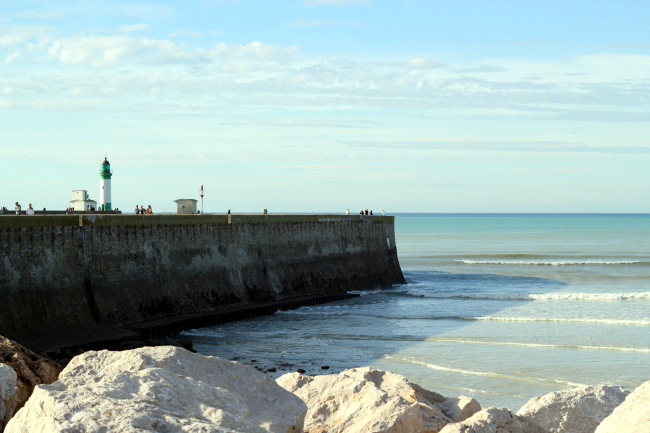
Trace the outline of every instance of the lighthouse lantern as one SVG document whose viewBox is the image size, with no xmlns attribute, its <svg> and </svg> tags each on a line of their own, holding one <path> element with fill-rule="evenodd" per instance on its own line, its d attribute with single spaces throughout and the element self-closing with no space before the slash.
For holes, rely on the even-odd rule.
<svg viewBox="0 0 650 433">
<path fill-rule="evenodd" d="M 109 161 L 105 158 L 101 165 L 99 173 L 100 177 L 100 193 L 99 208 L 102 210 L 112 210 L 111 195 L 111 182 L 112 172 Z"/>
</svg>

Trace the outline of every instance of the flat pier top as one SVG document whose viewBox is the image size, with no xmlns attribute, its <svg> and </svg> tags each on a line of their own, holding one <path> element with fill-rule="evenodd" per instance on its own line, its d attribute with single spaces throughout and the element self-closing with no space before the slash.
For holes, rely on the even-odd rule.
<svg viewBox="0 0 650 433">
<path fill-rule="evenodd" d="M 189 225 L 212 224 L 294 223 L 313 222 L 362 222 L 378 224 L 394 224 L 394 216 L 387 216 L 375 215 L 371 216 L 351 215 L 302 214 L 298 215 L 290 214 L 274 214 L 270 215 L 248 214 L 227 215 L 223 214 L 183 215 L 118 215 L 104 214 L 86 215 L 6 215 L 0 216 L 0 228 L 6 228 L 70 226 L 108 226 L 141 225 Z"/>
</svg>

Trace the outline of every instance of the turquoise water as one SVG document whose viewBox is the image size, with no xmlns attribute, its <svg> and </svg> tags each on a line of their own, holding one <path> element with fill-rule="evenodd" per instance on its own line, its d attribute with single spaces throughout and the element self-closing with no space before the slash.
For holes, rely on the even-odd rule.
<svg viewBox="0 0 650 433">
<path fill-rule="evenodd" d="M 504 406 L 516 410 L 530 398 L 556 390 L 590 384 L 617 384 L 632 389 L 650 378 L 650 215 L 551 215 L 407 214 L 396 216 L 396 234 L 399 257 L 408 284 L 394 287 L 390 290 L 365 292 L 359 299 L 279 313 L 272 316 L 186 332 L 200 353 L 228 357 L 239 357 L 252 365 L 279 366 L 275 376 L 303 367 L 309 373 L 325 373 L 320 367 L 327 364 L 330 373 L 364 364 L 398 373 L 423 386 L 447 396 L 470 395 L 486 406 Z"/>
</svg>

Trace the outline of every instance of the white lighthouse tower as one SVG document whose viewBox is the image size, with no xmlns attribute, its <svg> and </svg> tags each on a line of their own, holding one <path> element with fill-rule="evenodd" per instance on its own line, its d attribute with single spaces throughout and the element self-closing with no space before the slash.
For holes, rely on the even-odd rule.
<svg viewBox="0 0 650 433">
<path fill-rule="evenodd" d="M 99 170 L 100 178 L 100 190 L 99 209 L 104 210 L 112 210 L 111 197 L 111 182 L 112 172 L 109 161 L 105 158 L 101 165 L 100 172 Z"/>
</svg>

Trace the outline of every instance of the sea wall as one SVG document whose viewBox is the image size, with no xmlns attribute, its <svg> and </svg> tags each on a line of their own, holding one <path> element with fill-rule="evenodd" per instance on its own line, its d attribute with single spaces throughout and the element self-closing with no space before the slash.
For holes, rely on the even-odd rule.
<svg viewBox="0 0 650 433">
<path fill-rule="evenodd" d="M 135 323 L 172 316 L 313 294 L 323 294 L 376 288 L 404 282 L 396 251 L 393 216 L 287 215 L 85 215 L 0 216 L 0 334 L 40 348 L 43 340 L 59 339 L 66 343 L 89 341 L 111 330 L 124 329 Z"/>
</svg>

